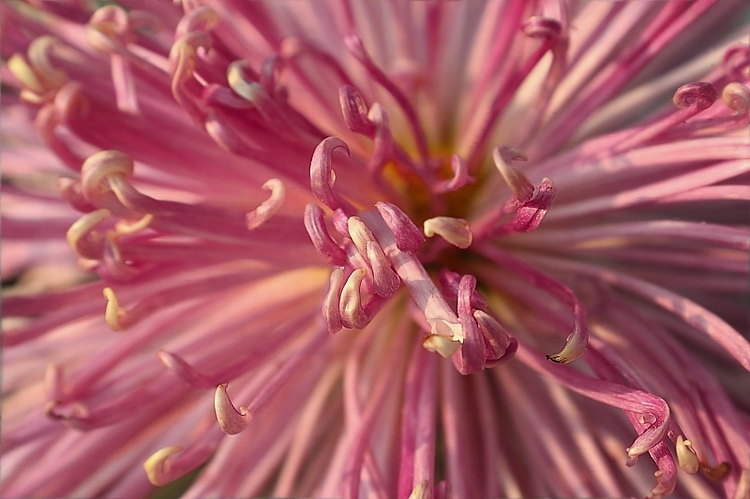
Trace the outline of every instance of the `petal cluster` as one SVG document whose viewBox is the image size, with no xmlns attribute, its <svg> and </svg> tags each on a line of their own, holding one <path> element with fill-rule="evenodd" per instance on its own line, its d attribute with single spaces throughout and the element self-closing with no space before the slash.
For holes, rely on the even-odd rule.
<svg viewBox="0 0 750 499">
<path fill-rule="evenodd" d="M 3 497 L 146 497 L 163 487 L 178 487 L 183 497 L 336 497 L 419 498 L 680 496 L 746 499 L 750 493 L 750 352 L 748 317 L 750 59 L 746 6 L 739 0 L 679 2 L 579 2 L 559 0 L 394 1 L 338 0 L 288 2 L 215 0 L 80 2 L 11 1 L 1 5 L 3 77 L 3 357 Z"/>
</svg>

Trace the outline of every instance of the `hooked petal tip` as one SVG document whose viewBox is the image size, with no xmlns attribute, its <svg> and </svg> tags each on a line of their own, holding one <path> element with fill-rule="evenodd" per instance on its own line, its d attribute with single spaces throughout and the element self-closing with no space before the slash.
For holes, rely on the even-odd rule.
<svg viewBox="0 0 750 499">
<path fill-rule="evenodd" d="M 340 208 L 346 210 L 354 212 L 350 204 L 335 193 L 333 187 L 335 180 L 335 173 L 332 167 L 332 153 L 339 148 L 343 149 L 348 157 L 351 153 L 349 147 L 346 142 L 336 137 L 331 136 L 324 139 L 319 143 L 314 152 L 311 160 L 310 169 L 310 174 L 311 188 L 314 195 L 327 206 L 333 210 Z"/>
<path fill-rule="evenodd" d="M 66 239 L 71 248 L 81 257 L 89 259 L 98 260 L 102 258 L 104 249 L 104 236 L 93 228 L 112 214 L 108 209 L 100 209 L 92 212 L 87 213 L 71 225 L 66 234 Z"/>
<path fill-rule="evenodd" d="M 722 100 L 729 108 L 737 112 L 738 115 L 745 116 L 750 112 L 750 89 L 741 83 L 737 82 L 732 82 L 725 86 L 722 92 Z"/>
<path fill-rule="evenodd" d="M 262 188 L 271 192 L 269 198 L 259 205 L 256 209 L 251 212 L 246 214 L 246 225 L 250 231 L 260 226 L 272 217 L 278 210 L 281 206 L 285 198 L 286 190 L 281 180 L 273 178 L 267 181 L 263 184 Z"/>
<path fill-rule="evenodd" d="M 182 447 L 178 446 L 168 446 L 157 451 L 144 461 L 143 466 L 149 481 L 156 486 L 163 486 L 173 480 L 170 474 L 171 463 L 173 455 L 182 451 Z"/>
<path fill-rule="evenodd" d="M 339 312 L 343 326 L 349 329 L 363 329 L 369 322 L 367 315 L 362 307 L 362 300 L 360 286 L 367 273 L 367 269 L 356 269 L 351 273 L 343 287 L 340 298 L 339 305 Z"/>
<path fill-rule="evenodd" d="M 626 449 L 627 454 L 629 458 L 628 462 L 628 466 L 634 464 L 638 456 L 646 453 L 663 439 L 667 431 L 670 417 L 670 413 L 668 405 L 661 399 L 663 405 L 661 409 L 664 412 L 660 414 L 652 413 L 647 413 L 648 416 L 654 418 L 652 423 L 637 437 L 631 446 Z"/>
<path fill-rule="evenodd" d="M 112 288 L 107 287 L 103 289 L 102 295 L 107 299 L 107 303 L 105 311 L 105 322 L 112 331 L 123 331 L 129 326 L 128 322 L 127 311 L 120 305 L 116 295 Z"/>
<path fill-rule="evenodd" d="M 334 334 L 342 329 L 343 325 L 339 311 L 339 306 L 341 291 L 344 279 L 344 271 L 343 267 L 337 267 L 331 273 L 329 280 L 329 288 L 323 301 L 322 310 L 330 334 Z"/>
<path fill-rule="evenodd" d="M 250 423 L 252 416 L 249 412 L 246 407 L 241 406 L 239 410 L 235 408 L 227 392 L 228 383 L 224 383 L 217 386 L 214 400 L 216 417 L 222 432 L 228 435 L 235 435 L 241 433 Z"/>
<path fill-rule="evenodd" d="M 575 360 L 582 356 L 587 347 L 587 335 L 584 335 L 581 330 L 583 328 L 577 325 L 573 332 L 566 338 L 566 344 L 561 351 L 556 354 L 546 356 L 547 359 L 555 363 L 566 364 Z"/>
<path fill-rule="evenodd" d="M 368 117 L 368 109 L 363 97 L 356 88 L 349 85 L 344 85 L 339 88 L 339 99 L 344 119 L 349 129 L 356 133 L 371 137 L 375 134 L 375 125 Z"/>
<path fill-rule="evenodd" d="M 493 150 L 493 160 L 497 169 L 516 197 L 522 203 L 526 203 L 531 199 L 534 193 L 534 186 L 528 178 L 519 170 L 512 166 L 511 161 L 527 161 L 528 159 L 525 153 L 518 148 L 507 146 L 501 146 Z"/>
<path fill-rule="evenodd" d="M 679 466 L 689 474 L 695 474 L 700 470 L 700 465 L 697 456 L 690 440 L 684 439 L 682 435 L 678 435 L 675 446 Z"/>
</svg>

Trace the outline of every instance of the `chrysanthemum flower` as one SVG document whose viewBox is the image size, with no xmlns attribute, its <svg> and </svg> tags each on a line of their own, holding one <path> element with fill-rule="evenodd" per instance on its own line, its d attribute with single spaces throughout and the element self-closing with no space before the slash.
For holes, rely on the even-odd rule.
<svg viewBox="0 0 750 499">
<path fill-rule="evenodd" d="M 370 1 L 123 0 L 119 2 L 12 0 L 3 3 L 3 278 L 8 285 L 4 299 L 2 497 L 146 497 L 162 486 L 160 497 L 249 497 L 432 498 L 646 496 L 750 498 L 750 345 L 747 341 L 750 58 L 742 1 L 617 2 L 544 0 Z"/>
</svg>

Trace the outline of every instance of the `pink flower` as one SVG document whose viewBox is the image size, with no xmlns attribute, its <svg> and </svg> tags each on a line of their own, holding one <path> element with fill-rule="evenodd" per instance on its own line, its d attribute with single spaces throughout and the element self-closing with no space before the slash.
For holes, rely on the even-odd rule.
<svg viewBox="0 0 750 499">
<path fill-rule="evenodd" d="M 337 1 L 129 0 L 91 10 L 92 1 L 3 3 L 3 255 L 4 301 L 2 497 L 147 497 L 157 487 L 164 496 L 221 497 L 483 498 L 488 497 L 750 497 L 750 344 L 747 339 L 750 64 L 747 15 L 740 0 L 679 2 L 445 1 Z"/>
</svg>

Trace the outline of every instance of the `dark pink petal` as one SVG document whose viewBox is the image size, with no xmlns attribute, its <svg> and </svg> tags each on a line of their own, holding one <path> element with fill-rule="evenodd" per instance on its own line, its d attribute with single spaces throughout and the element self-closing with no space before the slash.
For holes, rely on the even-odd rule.
<svg viewBox="0 0 750 499">
<path fill-rule="evenodd" d="M 396 206 L 390 203 L 379 201 L 376 206 L 385 223 L 395 236 L 398 249 L 410 253 L 414 253 L 421 247 L 425 240 L 423 233 L 417 227 L 407 215 Z"/>
</svg>

